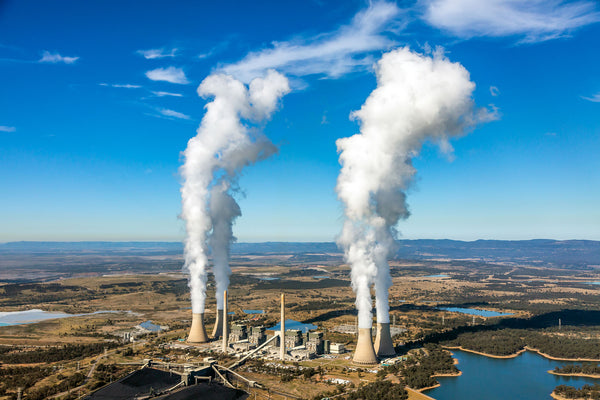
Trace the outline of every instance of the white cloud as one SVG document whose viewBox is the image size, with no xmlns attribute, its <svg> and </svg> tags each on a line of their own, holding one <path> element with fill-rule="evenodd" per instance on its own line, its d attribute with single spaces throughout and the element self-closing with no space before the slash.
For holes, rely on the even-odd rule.
<svg viewBox="0 0 600 400">
<path fill-rule="evenodd" d="M 595 94 L 590 97 L 588 97 L 580 96 L 584 99 L 593 102 L 600 102 L 600 92 Z"/>
<path fill-rule="evenodd" d="M 121 88 L 133 89 L 142 88 L 142 86 L 141 85 L 127 84 L 116 84 L 100 83 L 99 85 L 108 87 Z"/>
<path fill-rule="evenodd" d="M 189 82 L 186 77 L 184 71 L 180 68 L 175 67 L 171 66 L 172 67 L 154 69 L 146 72 L 146 76 L 150 79 L 154 81 L 164 81 L 172 83 L 181 84 L 188 84 Z"/>
<path fill-rule="evenodd" d="M 224 40 L 216 45 L 206 52 L 197 55 L 198 60 L 199 59 L 205 59 L 209 58 L 218 53 L 222 51 L 228 47 L 230 43 L 230 40 Z"/>
<path fill-rule="evenodd" d="M 600 14 L 596 10 L 595 2 L 588 0 L 569 2 L 561 0 L 445 0 L 422 0 L 418 3 L 423 12 L 423 19 L 431 25 L 461 38 L 468 38 L 486 36 L 498 37 L 505 36 L 522 36 L 521 42 L 539 42 L 565 36 L 575 29 L 600 21 Z"/>
<path fill-rule="evenodd" d="M 399 29 L 399 18 L 402 13 L 395 3 L 375 2 L 366 9 L 355 15 L 350 24 L 341 27 L 333 32 L 285 42 L 274 42 L 272 47 L 250 53 L 239 62 L 221 67 L 223 71 L 245 82 L 262 75 L 269 69 L 273 68 L 288 75 L 297 76 L 319 74 L 334 78 L 358 70 L 370 67 L 374 62 L 368 53 L 392 47 L 395 43 L 383 33 Z"/>
<path fill-rule="evenodd" d="M 499 95 L 500 91 L 499 90 L 496 86 L 490 86 L 489 91 L 490 89 L 490 94 L 495 97 Z"/>
<path fill-rule="evenodd" d="M 143 56 L 144 58 L 149 59 L 155 59 L 169 57 L 175 57 L 178 49 L 176 48 L 171 49 L 169 53 L 163 48 L 159 48 L 161 49 L 139 50 L 136 53 Z"/>
<path fill-rule="evenodd" d="M 165 116 L 180 119 L 189 120 L 190 116 L 184 114 L 173 110 L 163 108 L 159 110 L 160 113 Z"/>
<path fill-rule="evenodd" d="M 15 132 L 16 130 L 16 128 L 15 127 L 7 126 L 0 126 L 0 132 Z"/>
<path fill-rule="evenodd" d="M 42 58 L 37 62 L 44 63 L 59 63 L 72 64 L 76 62 L 79 58 L 80 57 L 72 57 L 62 56 L 58 53 L 51 53 L 47 51 L 43 51 Z"/>
<path fill-rule="evenodd" d="M 176 97 L 183 97 L 183 95 L 179 93 L 175 93 L 162 91 L 152 91 L 153 94 L 159 97 L 169 96 Z"/>
</svg>

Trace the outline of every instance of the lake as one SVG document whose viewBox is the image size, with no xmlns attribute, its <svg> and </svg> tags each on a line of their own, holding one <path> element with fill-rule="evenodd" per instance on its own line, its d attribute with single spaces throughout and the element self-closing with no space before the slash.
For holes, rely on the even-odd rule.
<svg viewBox="0 0 600 400">
<path fill-rule="evenodd" d="M 266 312 L 263 310 L 255 310 L 247 309 L 249 310 L 244 309 L 243 312 L 247 314 L 263 314 Z"/>
<path fill-rule="evenodd" d="M 497 359 L 457 350 L 452 350 L 454 357 L 460 362 L 457 366 L 463 374 L 457 377 L 441 377 L 435 378 L 441 383 L 440 387 L 429 390 L 424 393 L 438 400 L 473 399 L 500 400 L 515 399 L 540 400 L 552 400 L 550 394 L 557 385 L 565 384 L 579 388 L 587 383 L 593 384 L 600 381 L 591 378 L 575 377 L 565 377 L 553 375 L 547 372 L 557 366 L 577 363 L 571 362 L 549 360 L 533 352 L 527 351 L 515 358 L 507 359 Z"/>
<path fill-rule="evenodd" d="M 485 317 L 492 317 L 505 316 L 514 315 L 511 313 L 503 313 L 494 311 L 475 309 L 471 308 L 451 307 L 440 307 L 438 309 L 453 312 L 457 312 L 465 314 L 478 316 Z"/>
<path fill-rule="evenodd" d="M 433 275 L 428 275 L 424 277 L 426 278 L 449 278 L 450 276 L 446 274 L 435 274 Z"/>
<path fill-rule="evenodd" d="M 37 309 L 31 309 L 31 310 L 11 312 L 0 312 L 0 326 L 7 326 L 14 325 L 29 324 L 51 319 L 74 317 L 107 313 L 118 313 L 123 312 L 132 313 L 129 311 L 97 311 L 92 313 L 74 314 L 70 314 L 59 312 L 50 312 Z"/>
</svg>

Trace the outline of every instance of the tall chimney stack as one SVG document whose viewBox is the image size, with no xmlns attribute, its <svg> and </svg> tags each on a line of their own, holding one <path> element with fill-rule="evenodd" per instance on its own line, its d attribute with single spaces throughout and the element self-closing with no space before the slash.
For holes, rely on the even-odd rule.
<svg viewBox="0 0 600 400">
<path fill-rule="evenodd" d="M 187 341 L 193 343 L 204 343 L 208 341 L 208 338 L 205 329 L 203 321 L 204 313 L 192 313 L 192 323 L 189 335 Z"/>
<path fill-rule="evenodd" d="M 281 360 L 285 360 L 285 353 L 286 355 L 285 346 L 285 295 L 283 292 L 281 295 L 281 317 L 280 326 L 281 330 L 280 333 L 280 358 Z"/>
<path fill-rule="evenodd" d="M 375 340 L 374 349 L 378 357 L 394 356 L 396 355 L 391 336 L 389 323 L 378 323 L 377 326 L 376 338 Z"/>
<path fill-rule="evenodd" d="M 214 340 L 219 339 L 222 335 L 222 318 L 223 310 L 221 309 L 217 309 L 216 314 L 215 324 L 212 333 L 212 339 Z"/>
<path fill-rule="evenodd" d="M 353 363 L 359 365 L 374 365 L 378 363 L 377 358 L 374 349 L 372 341 L 371 328 L 358 328 L 358 337 L 357 344 L 353 359 Z"/>
<path fill-rule="evenodd" d="M 227 354 L 228 346 L 228 325 L 227 304 L 227 292 L 225 289 L 224 293 L 223 312 L 223 316 L 222 321 L 223 319 L 222 332 L 223 337 L 222 340 L 222 351 Z"/>
</svg>

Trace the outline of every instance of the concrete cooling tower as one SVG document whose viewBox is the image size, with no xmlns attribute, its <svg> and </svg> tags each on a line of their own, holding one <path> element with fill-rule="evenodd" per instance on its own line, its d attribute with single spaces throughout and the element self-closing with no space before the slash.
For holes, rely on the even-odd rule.
<svg viewBox="0 0 600 400">
<path fill-rule="evenodd" d="M 223 319 L 222 318 L 223 314 L 223 310 L 222 309 L 218 309 L 216 314 L 216 318 L 214 327 L 212 333 L 212 339 L 215 340 L 222 336 Z"/>
<path fill-rule="evenodd" d="M 359 328 L 358 333 L 358 339 L 356 348 L 353 359 L 353 363 L 359 365 L 374 365 L 378 363 L 377 357 L 375 353 L 372 341 L 371 332 L 371 328 Z"/>
<path fill-rule="evenodd" d="M 204 313 L 192 313 L 192 323 L 189 336 L 187 341 L 191 343 L 204 343 L 208 341 L 208 338 L 205 329 L 203 321 Z"/>
<path fill-rule="evenodd" d="M 396 355 L 391 336 L 390 331 L 390 323 L 378 323 L 377 326 L 376 338 L 375 340 L 374 349 L 378 357 L 383 357 L 394 356 Z"/>
</svg>

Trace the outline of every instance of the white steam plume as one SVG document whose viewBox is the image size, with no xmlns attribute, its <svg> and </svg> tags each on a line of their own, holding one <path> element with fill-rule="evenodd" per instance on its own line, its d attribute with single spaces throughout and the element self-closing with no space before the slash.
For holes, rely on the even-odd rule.
<svg viewBox="0 0 600 400">
<path fill-rule="evenodd" d="M 439 144 L 443 151 L 452 151 L 448 139 L 460 136 L 477 123 L 495 118 L 494 114 L 485 109 L 475 109 L 472 95 L 475 85 L 470 79 L 468 71 L 460 64 L 450 62 L 439 48 L 430 56 L 415 53 L 405 47 L 385 54 L 376 65 L 377 86 L 360 109 L 350 115 L 360 121 L 360 133 L 337 141 L 341 169 L 336 188 L 340 200 L 344 203 L 346 220 L 338 242 L 344 248 L 346 260 L 351 266 L 352 287 L 357 296 L 356 303 L 359 314 L 359 328 L 372 327 L 372 305 L 370 287 L 375 286 L 378 323 L 389 323 L 388 289 L 392 285 L 388 261 L 395 248 L 395 226 L 399 220 L 409 217 L 405 191 L 410 185 L 416 172 L 411 160 L 419 153 L 424 141 L 430 140 Z"/>
<path fill-rule="evenodd" d="M 227 288 L 231 271 L 229 267 L 229 247 L 234 238 L 232 232 L 232 223 L 242 212 L 230 192 L 236 187 L 237 178 L 242 168 L 271 155 L 277 148 L 261 133 L 256 125 L 269 118 L 276 107 L 280 98 L 290 91 L 287 78 L 275 71 L 269 70 L 264 78 L 256 78 L 247 86 L 227 74 L 214 74 L 206 78 L 197 89 L 200 97 L 214 97 L 206 106 L 206 111 L 196 136 L 189 140 L 187 148 L 183 153 L 184 163 L 180 171 L 183 178 L 182 195 L 182 217 L 185 221 L 187 234 L 185 241 L 185 267 L 189 272 L 193 313 L 203 313 L 205 308 L 208 254 L 210 248 L 214 261 L 214 272 L 217 288 L 217 308 L 223 308 L 223 291 Z"/>
</svg>

